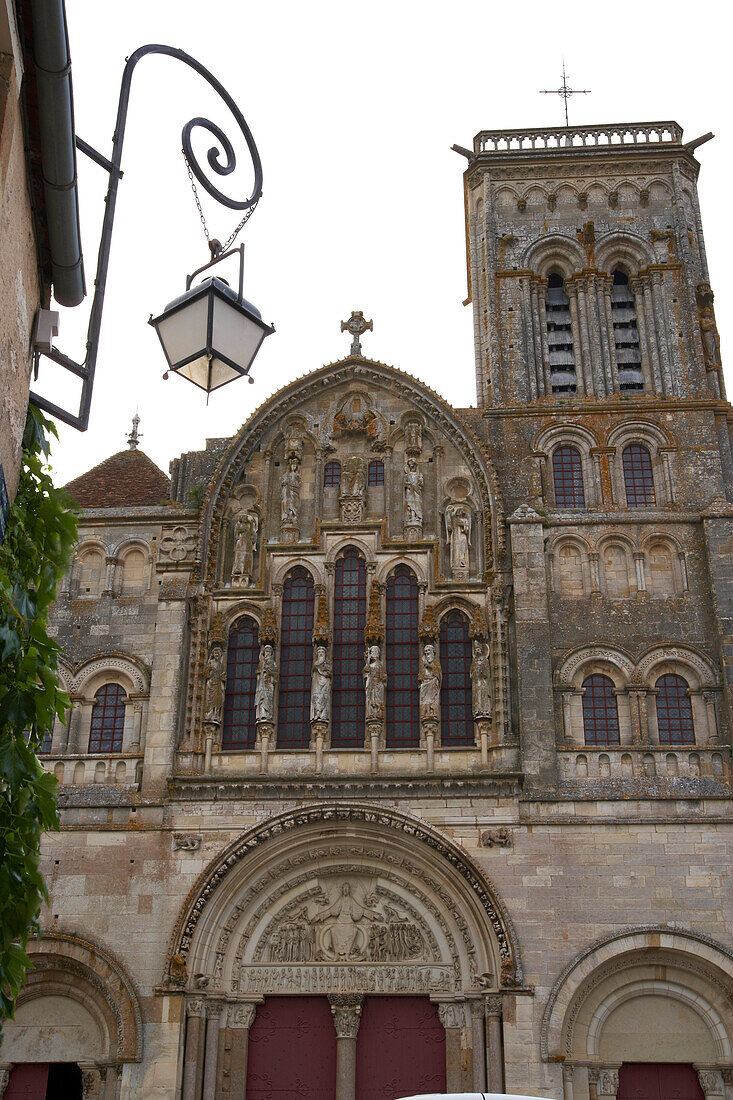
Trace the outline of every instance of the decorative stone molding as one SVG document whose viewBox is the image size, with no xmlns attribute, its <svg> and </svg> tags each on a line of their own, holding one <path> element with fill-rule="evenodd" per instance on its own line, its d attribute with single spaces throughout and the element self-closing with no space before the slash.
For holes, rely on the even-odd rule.
<svg viewBox="0 0 733 1100">
<path fill-rule="evenodd" d="M 160 564 L 165 566 L 170 564 L 179 565 L 188 561 L 192 562 L 197 540 L 195 529 L 190 529 L 180 525 L 166 529 L 160 542 Z"/>
<path fill-rule="evenodd" d="M 92 658 L 83 662 L 75 667 L 68 681 L 68 689 L 75 694 L 82 695 L 84 686 L 92 677 L 100 673 L 123 673 L 132 684 L 135 693 L 147 699 L 149 692 L 149 673 L 137 659 L 131 656 L 116 652 L 112 652 L 108 654 L 99 654 Z"/>
<path fill-rule="evenodd" d="M 724 1096 L 725 1092 L 723 1078 L 721 1074 L 718 1070 L 703 1069 L 697 1069 L 697 1073 L 701 1087 L 706 1097 L 711 1096 Z"/>
<path fill-rule="evenodd" d="M 335 994 L 328 997 L 338 1039 L 348 1038 L 353 1040 L 357 1037 L 362 1009 L 363 997 L 359 995 L 347 994 Z"/>
</svg>

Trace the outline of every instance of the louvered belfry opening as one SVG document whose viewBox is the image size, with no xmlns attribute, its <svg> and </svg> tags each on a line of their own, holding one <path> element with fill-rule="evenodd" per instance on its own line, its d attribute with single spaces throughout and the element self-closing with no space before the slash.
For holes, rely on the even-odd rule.
<svg viewBox="0 0 733 1100">
<path fill-rule="evenodd" d="M 577 384 L 569 298 L 565 290 L 563 277 L 556 273 L 549 274 L 546 301 L 547 332 L 552 393 L 576 393 Z"/>
<path fill-rule="evenodd" d="M 619 387 L 621 391 L 644 391 L 644 382 L 641 363 L 640 344 L 635 301 L 626 272 L 617 268 L 613 273 L 613 284 L 611 292 L 611 306 L 616 363 L 618 373 Z"/>
</svg>

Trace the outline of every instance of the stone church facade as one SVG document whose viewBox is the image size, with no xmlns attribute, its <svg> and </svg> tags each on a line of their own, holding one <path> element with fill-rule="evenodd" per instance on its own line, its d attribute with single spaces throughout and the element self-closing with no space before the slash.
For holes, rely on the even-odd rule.
<svg viewBox="0 0 733 1100">
<path fill-rule="evenodd" d="M 78 550 L 53 612 L 72 718 L 47 738 L 45 762 L 59 778 L 62 828 L 43 845 L 50 896 L 27 985 L 0 1052 L 5 1095 L 115 1098 L 385 1100 L 420 1091 L 510 1091 L 574 1100 L 637 1096 L 733 1098 L 733 914 L 731 910 L 731 660 L 733 656 L 733 412 L 727 404 L 697 197 L 695 147 L 674 122 L 601 128 L 480 132 L 466 158 L 465 189 L 469 284 L 475 324 L 477 408 L 455 409 L 416 379 L 365 356 L 361 315 L 352 316 L 349 357 L 300 377 L 264 403 L 236 435 L 172 462 L 170 483 L 135 444 L 69 486 L 83 507 Z"/>
</svg>

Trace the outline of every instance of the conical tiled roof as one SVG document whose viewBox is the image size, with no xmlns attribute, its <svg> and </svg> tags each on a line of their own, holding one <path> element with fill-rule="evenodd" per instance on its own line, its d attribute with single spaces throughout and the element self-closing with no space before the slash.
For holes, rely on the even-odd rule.
<svg viewBox="0 0 733 1100">
<path fill-rule="evenodd" d="M 90 470 L 68 483 L 64 488 L 82 508 L 100 508 L 134 506 L 152 506 L 161 504 L 170 498 L 170 481 L 148 456 L 138 449 L 129 449 L 118 452 Z"/>
</svg>

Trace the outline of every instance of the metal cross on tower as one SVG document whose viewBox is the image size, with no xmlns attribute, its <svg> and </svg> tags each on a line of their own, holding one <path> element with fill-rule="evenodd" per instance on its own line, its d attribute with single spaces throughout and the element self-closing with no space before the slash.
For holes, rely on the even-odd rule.
<svg viewBox="0 0 733 1100">
<path fill-rule="evenodd" d="M 373 320 L 366 321 L 362 311 L 352 311 L 351 317 L 346 321 L 341 321 L 341 332 L 348 331 L 353 337 L 351 348 L 350 356 L 361 356 L 362 352 L 361 345 L 359 337 L 366 331 L 373 331 Z"/>
<path fill-rule="evenodd" d="M 585 89 L 573 89 L 568 86 L 567 81 L 565 67 L 563 58 L 562 78 L 563 78 L 561 87 L 553 90 L 540 90 L 540 94 L 556 94 L 562 97 L 564 101 L 565 119 L 565 125 L 569 127 L 568 112 L 568 100 L 572 95 L 579 94 L 590 94 L 591 90 Z"/>
</svg>

